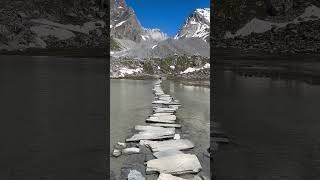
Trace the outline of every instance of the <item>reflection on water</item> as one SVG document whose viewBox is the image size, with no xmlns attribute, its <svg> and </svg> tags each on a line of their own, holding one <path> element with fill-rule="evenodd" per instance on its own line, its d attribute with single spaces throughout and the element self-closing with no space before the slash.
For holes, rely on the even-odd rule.
<svg viewBox="0 0 320 180">
<path fill-rule="evenodd" d="M 320 86 L 307 84 L 303 82 L 294 80 L 287 81 L 283 80 L 273 80 L 268 78 L 245 77 L 237 75 L 230 71 L 216 71 L 215 82 L 215 108 L 214 113 L 217 120 L 222 123 L 223 127 L 228 133 L 232 140 L 231 145 L 224 146 L 219 150 L 215 164 L 218 180 L 228 180 L 233 179 L 242 180 L 268 180 L 272 179 L 305 180 L 303 179 L 314 180 L 319 179 L 320 175 L 320 111 L 318 110 L 320 106 Z"/>
</svg>

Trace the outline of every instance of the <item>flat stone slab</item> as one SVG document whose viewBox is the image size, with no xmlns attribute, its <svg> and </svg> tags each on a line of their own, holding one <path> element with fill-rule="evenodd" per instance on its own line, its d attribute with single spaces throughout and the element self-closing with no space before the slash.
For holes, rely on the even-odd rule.
<svg viewBox="0 0 320 180">
<path fill-rule="evenodd" d="M 126 142 L 131 142 L 143 140 L 157 140 L 162 139 L 173 138 L 175 133 L 175 128 L 168 128 L 149 126 L 136 126 L 135 129 L 141 131 L 136 134 L 135 134 L 130 138 L 126 139 Z"/>
<path fill-rule="evenodd" d="M 172 149 L 170 150 L 161 151 L 153 153 L 154 156 L 159 159 L 165 157 L 176 155 L 180 154 L 184 154 L 183 152 L 178 150 Z"/>
<path fill-rule="evenodd" d="M 172 113 L 176 112 L 177 109 L 175 108 L 159 108 L 159 107 L 153 110 L 155 111 L 153 112 L 158 113 Z"/>
<path fill-rule="evenodd" d="M 155 123 L 162 123 L 175 124 L 176 122 L 177 121 L 169 120 L 156 119 L 152 119 L 148 118 L 147 120 L 146 118 L 146 122 Z"/>
<path fill-rule="evenodd" d="M 190 140 L 184 139 L 178 139 L 176 140 L 157 141 L 146 141 L 142 142 L 147 146 L 150 147 L 153 152 L 163 151 L 170 150 L 183 150 L 190 149 L 194 147 L 194 145 Z"/>
<path fill-rule="evenodd" d="M 158 159 L 151 160 L 146 163 L 147 167 L 146 172 L 156 172 L 170 174 L 175 174 L 180 175 L 178 174 L 196 173 L 200 172 L 202 168 L 200 163 L 196 155 L 190 154 L 178 154 L 180 155 L 175 155 L 162 158 Z"/>
<path fill-rule="evenodd" d="M 159 123 L 154 123 L 150 124 L 150 126 L 163 127 L 168 127 L 179 128 L 183 127 L 179 124 L 173 124 Z"/>
<path fill-rule="evenodd" d="M 173 115 L 173 113 L 155 113 L 150 116 L 162 116 Z"/>
<path fill-rule="evenodd" d="M 147 125 L 136 125 L 135 128 L 135 130 L 140 131 L 154 131 L 152 132 L 161 131 L 167 131 L 167 130 L 171 131 L 175 130 L 173 128 L 169 128 L 159 127 Z"/>
<path fill-rule="evenodd" d="M 123 154 L 131 154 L 140 153 L 140 149 L 135 147 L 132 147 L 124 149 L 122 151 Z"/>
<path fill-rule="evenodd" d="M 192 178 L 190 178 L 186 179 L 175 176 L 174 176 L 170 174 L 161 173 L 158 178 L 157 180 L 203 180 L 202 178 L 196 175 Z"/>
<path fill-rule="evenodd" d="M 169 115 L 165 116 L 152 116 L 147 119 L 160 120 L 166 120 L 175 121 L 176 120 L 176 116 L 174 115 Z"/>
<path fill-rule="evenodd" d="M 164 104 L 169 102 L 166 100 L 156 100 L 151 103 L 153 104 Z"/>
</svg>

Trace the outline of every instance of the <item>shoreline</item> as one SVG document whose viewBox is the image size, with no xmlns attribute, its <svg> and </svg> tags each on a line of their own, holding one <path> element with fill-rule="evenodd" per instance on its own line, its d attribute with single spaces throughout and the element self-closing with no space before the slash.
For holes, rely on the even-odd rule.
<svg viewBox="0 0 320 180">
<path fill-rule="evenodd" d="M 105 58 L 109 56 L 106 52 L 106 48 L 55 48 L 45 49 L 31 48 L 22 51 L 16 50 L 14 51 L 0 50 L 0 55 L 10 55 L 31 56 L 40 56 L 57 57 L 61 57 L 90 58 Z"/>
<path fill-rule="evenodd" d="M 210 79 L 201 79 L 203 80 L 195 79 L 188 79 L 174 78 L 170 77 L 172 78 L 168 78 L 165 80 L 169 80 L 180 83 L 187 86 L 194 86 L 210 88 Z M 155 80 L 159 77 L 153 76 L 146 76 L 140 77 L 142 76 L 138 76 L 134 77 L 110 77 L 110 80 L 119 80 L 123 79 L 130 80 Z"/>
</svg>

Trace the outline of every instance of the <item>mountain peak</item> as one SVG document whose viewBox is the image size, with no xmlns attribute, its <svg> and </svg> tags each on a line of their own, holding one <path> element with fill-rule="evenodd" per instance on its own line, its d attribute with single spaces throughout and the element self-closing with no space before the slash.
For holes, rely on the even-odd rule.
<svg viewBox="0 0 320 180">
<path fill-rule="evenodd" d="M 210 28 L 210 8 L 204 8 L 202 9 L 198 8 L 188 17 L 183 26 L 176 35 L 174 39 L 181 39 L 194 37 L 203 39 L 204 41 L 209 42 Z"/>
</svg>

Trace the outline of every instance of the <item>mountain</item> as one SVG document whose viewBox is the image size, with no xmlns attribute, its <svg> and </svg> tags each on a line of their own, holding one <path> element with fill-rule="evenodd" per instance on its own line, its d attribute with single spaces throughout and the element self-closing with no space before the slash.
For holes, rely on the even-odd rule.
<svg viewBox="0 0 320 180">
<path fill-rule="evenodd" d="M 122 39 L 131 40 L 138 43 L 142 41 L 159 41 L 167 39 L 167 35 L 162 32 L 158 29 L 147 29 L 142 27 L 138 19 L 137 18 L 133 9 L 127 6 L 126 2 L 123 0 L 111 0 L 110 3 L 110 27 L 111 37 L 119 39 Z"/>
<path fill-rule="evenodd" d="M 210 8 L 205 8 L 203 9 L 196 9 L 186 20 L 183 26 L 176 35 L 174 39 L 181 39 L 193 37 L 199 38 L 207 42 L 209 42 L 210 34 Z"/>
<path fill-rule="evenodd" d="M 124 39 L 128 39 L 136 42 L 140 42 L 142 38 L 141 35 L 144 31 L 133 10 L 133 9 L 127 6 L 125 1 L 123 0 L 111 0 L 110 3 L 110 29 L 111 37 L 115 38 Z"/>
<path fill-rule="evenodd" d="M 181 56 L 188 55 L 186 56 L 199 55 L 205 57 L 209 57 L 210 53 L 209 49 L 210 47 L 208 43 L 199 38 L 191 37 L 192 38 L 177 39 L 169 38 L 163 41 L 158 42 L 153 44 L 149 42 L 142 42 L 133 46 L 131 44 L 131 48 L 117 52 L 113 52 L 112 56 L 116 58 L 127 57 L 137 59 L 160 58 L 164 58 L 169 57 L 175 55 Z M 123 45 L 126 42 L 120 41 Z"/>
</svg>

